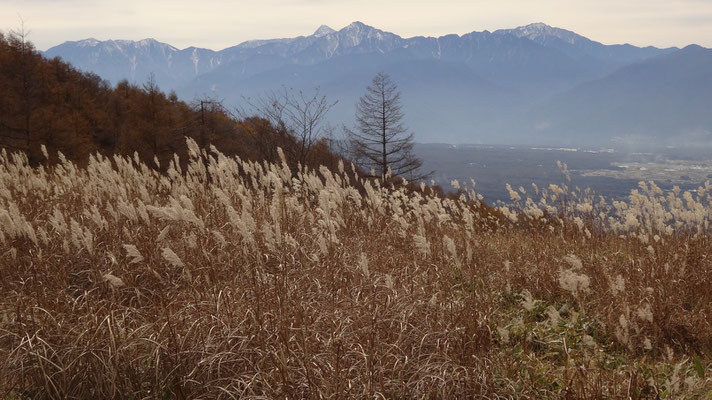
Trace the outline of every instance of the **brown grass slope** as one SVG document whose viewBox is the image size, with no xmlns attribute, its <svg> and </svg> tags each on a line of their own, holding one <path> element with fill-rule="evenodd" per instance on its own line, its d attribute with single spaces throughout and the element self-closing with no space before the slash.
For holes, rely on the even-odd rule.
<svg viewBox="0 0 712 400">
<path fill-rule="evenodd" d="M 291 169 L 286 162 L 258 163 L 223 156 L 213 148 L 206 165 L 195 142 L 188 140 L 190 158 L 183 168 L 173 161 L 164 175 L 131 158 L 92 156 L 84 169 L 64 159 L 52 166 L 30 166 L 25 155 L 1 152 L 0 168 L 0 398 L 682 398 L 710 396 L 712 266 L 710 240 L 710 185 L 696 192 L 664 195 L 649 184 L 632 194 L 629 201 L 607 206 L 557 185 L 538 192 L 546 201 L 521 200 L 517 208 L 500 210 L 503 217 L 481 212 L 476 193 L 463 187 L 459 198 L 445 198 L 353 178 L 341 163 L 333 170 Z"/>
</svg>

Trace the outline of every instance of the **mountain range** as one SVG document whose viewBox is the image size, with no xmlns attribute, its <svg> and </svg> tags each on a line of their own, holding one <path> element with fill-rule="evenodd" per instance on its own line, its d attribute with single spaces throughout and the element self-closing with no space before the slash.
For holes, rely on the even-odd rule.
<svg viewBox="0 0 712 400">
<path fill-rule="evenodd" d="M 182 49 L 151 39 L 137 41 L 89 39 L 61 44 L 44 52 L 46 57 L 60 57 L 83 70 L 93 72 L 114 84 L 123 79 L 140 85 L 152 75 L 161 89 L 174 91 L 183 99 L 208 96 L 221 99 L 230 107 L 245 106 L 246 100 L 285 86 L 309 92 L 317 88 L 330 99 L 340 101 L 330 112 L 330 120 L 334 125 L 352 124 L 355 104 L 377 71 L 387 71 L 401 89 L 406 121 L 420 142 L 475 143 L 579 144 L 606 146 L 638 140 L 680 144 L 680 138 L 712 144 L 712 50 L 693 45 L 681 49 L 602 44 L 567 30 L 538 23 L 512 29 L 433 37 L 418 36 L 406 38 L 357 22 L 338 30 L 322 25 L 311 35 L 292 38 L 249 41 L 218 51 L 193 47 Z"/>
</svg>

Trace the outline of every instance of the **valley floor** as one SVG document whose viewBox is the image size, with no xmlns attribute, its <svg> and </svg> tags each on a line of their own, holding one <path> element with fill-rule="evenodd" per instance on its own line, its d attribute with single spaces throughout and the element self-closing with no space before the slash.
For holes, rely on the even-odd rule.
<svg viewBox="0 0 712 400">
<path fill-rule="evenodd" d="M 552 183 L 560 183 L 564 178 L 556 162 L 566 163 L 572 179 L 569 185 L 592 189 L 597 194 L 607 198 L 619 200 L 628 197 L 631 190 L 638 188 L 638 182 L 654 180 L 663 190 L 671 190 L 675 185 L 684 190 L 695 190 L 706 181 L 712 179 L 712 161 L 706 148 L 677 148 L 655 147 L 640 149 L 627 148 L 613 149 L 560 148 L 541 146 L 466 145 L 418 144 L 415 151 L 424 161 L 424 171 L 434 171 L 432 177 L 438 185 L 449 188 L 451 180 L 468 181 L 472 178 L 476 181 L 478 191 L 488 203 L 510 200 L 504 182 L 516 188 L 521 186 L 530 191 L 532 182 L 543 188 Z"/>
</svg>

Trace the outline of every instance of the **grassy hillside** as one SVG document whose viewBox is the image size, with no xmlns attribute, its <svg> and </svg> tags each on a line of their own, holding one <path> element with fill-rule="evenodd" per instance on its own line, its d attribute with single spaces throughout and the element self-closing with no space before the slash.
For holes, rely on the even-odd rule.
<svg viewBox="0 0 712 400">
<path fill-rule="evenodd" d="M 84 169 L 58 155 L 58 164 L 30 166 L 25 155 L 0 153 L 0 398 L 479 398 L 702 398 L 711 396 L 712 328 L 712 261 L 710 185 L 693 192 L 663 194 L 654 184 L 644 184 L 625 202 L 606 203 L 583 193 L 570 193 L 565 185 L 510 192 L 516 206 L 491 212 L 476 201 L 477 194 L 460 186 L 460 198 L 449 199 L 373 181 L 355 181 L 349 167 L 296 170 L 283 161 L 258 163 L 227 157 L 213 150 L 206 165 L 199 156 L 198 146 L 189 139 L 186 163 L 172 162 L 164 175 L 133 159 L 93 155 Z"/>
</svg>

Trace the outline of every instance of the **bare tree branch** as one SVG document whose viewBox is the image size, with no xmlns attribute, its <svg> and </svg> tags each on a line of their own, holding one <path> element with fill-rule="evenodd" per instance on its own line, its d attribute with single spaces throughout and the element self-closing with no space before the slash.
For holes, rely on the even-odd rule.
<svg viewBox="0 0 712 400">
<path fill-rule="evenodd" d="M 324 122 L 328 112 L 337 102 L 329 102 L 325 96 L 320 95 L 318 87 L 312 95 L 307 95 L 302 91 L 296 91 L 290 88 L 282 87 L 281 91 L 270 91 L 255 99 L 245 98 L 245 102 L 250 106 L 252 113 L 267 119 L 276 128 L 294 137 L 298 144 L 296 159 L 304 166 L 312 148 L 321 138 L 326 136 L 328 127 Z M 246 116 L 247 112 L 241 109 L 240 113 Z"/>
</svg>

